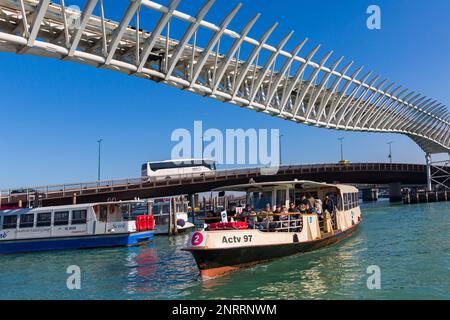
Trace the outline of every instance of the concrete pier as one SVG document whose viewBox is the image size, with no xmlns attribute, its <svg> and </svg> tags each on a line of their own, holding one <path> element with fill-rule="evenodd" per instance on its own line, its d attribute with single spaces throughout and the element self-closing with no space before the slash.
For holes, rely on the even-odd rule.
<svg viewBox="0 0 450 320">
<path fill-rule="evenodd" d="M 395 183 L 390 183 L 389 186 L 389 196 L 390 202 L 401 202 L 402 200 L 401 183 L 399 182 Z"/>
<path fill-rule="evenodd" d="M 449 201 L 450 199 L 450 190 L 444 190 L 442 191 L 423 191 L 411 193 L 408 193 L 403 196 L 403 203 L 406 204 L 429 203 L 434 202 L 438 202 Z"/>
<path fill-rule="evenodd" d="M 377 188 L 369 188 L 367 189 L 362 189 L 362 194 L 364 203 L 365 202 L 374 202 L 378 201 L 379 191 Z"/>
</svg>

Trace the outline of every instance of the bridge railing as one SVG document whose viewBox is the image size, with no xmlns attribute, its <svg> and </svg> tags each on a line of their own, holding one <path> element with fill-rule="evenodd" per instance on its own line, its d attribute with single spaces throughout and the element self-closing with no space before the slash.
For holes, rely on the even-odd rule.
<svg viewBox="0 0 450 320">
<path fill-rule="evenodd" d="M 139 189 L 174 186 L 189 183 L 200 183 L 204 182 L 226 180 L 232 177 L 237 178 L 250 178 L 260 176 L 269 175 L 260 167 L 246 167 L 233 169 L 219 170 L 211 174 L 200 175 L 198 174 L 185 174 L 175 175 L 165 179 L 159 179 L 144 177 L 117 179 L 76 183 L 60 184 L 55 184 L 43 186 L 4 189 L 0 190 L 0 198 L 6 199 L 15 198 L 19 198 L 27 200 L 33 198 L 44 199 L 82 195 Z M 377 172 L 390 171 L 424 172 L 425 168 L 424 165 L 410 164 L 357 163 L 344 165 L 338 164 L 287 165 L 282 166 L 274 173 L 281 176 L 292 174 L 298 174 L 336 172 L 373 171 Z"/>
</svg>

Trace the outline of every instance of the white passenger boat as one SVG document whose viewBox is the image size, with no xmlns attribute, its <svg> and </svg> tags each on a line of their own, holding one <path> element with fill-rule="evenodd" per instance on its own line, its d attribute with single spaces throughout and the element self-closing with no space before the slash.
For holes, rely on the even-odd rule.
<svg viewBox="0 0 450 320">
<path fill-rule="evenodd" d="M 0 254 L 63 249 L 74 249 L 119 246 L 128 246 L 142 244 L 152 240 L 154 232 L 154 221 L 153 216 L 147 214 L 147 203 L 140 201 L 131 201 L 127 202 L 114 202 L 33 208 L 26 208 L 0 211 Z"/>
<path fill-rule="evenodd" d="M 289 182 L 259 183 L 231 186 L 214 190 L 219 191 L 247 192 L 247 202 L 254 208 L 245 214 L 247 222 L 227 222 L 211 224 L 206 229 L 197 231 L 192 233 L 186 250 L 192 253 L 196 261 L 202 277 L 207 278 L 218 276 L 266 261 L 294 254 L 315 250 L 340 241 L 350 236 L 357 228 L 362 220 L 358 199 L 358 190 L 351 186 L 320 183 L 308 181 L 287 181 Z M 291 202 L 298 206 L 305 198 L 327 200 L 327 204 L 323 208 L 323 214 L 294 212 L 295 208 L 287 214 L 272 213 L 268 207 L 285 205 L 289 209 Z"/>
<path fill-rule="evenodd" d="M 167 235 L 169 232 L 169 223 L 171 211 L 171 200 L 153 201 L 152 213 L 155 218 L 155 235 Z M 177 229 L 178 233 L 183 233 L 192 229 L 196 226 L 188 220 L 188 202 L 183 200 L 184 201 L 176 201 L 175 211 Z"/>
</svg>

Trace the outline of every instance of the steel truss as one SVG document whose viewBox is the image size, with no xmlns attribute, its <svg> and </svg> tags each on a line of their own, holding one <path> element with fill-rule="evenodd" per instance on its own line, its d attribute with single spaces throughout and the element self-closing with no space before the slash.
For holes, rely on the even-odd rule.
<svg viewBox="0 0 450 320">
<path fill-rule="evenodd" d="M 241 4 L 231 9 L 218 25 L 204 19 L 213 6 L 214 0 L 206 0 L 197 12 L 192 15 L 177 10 L 181 0 L 171 0 L 167 6 L 146 0 L 125 1 L 128 5 L 119 21 L 107 20 L 105 13 L 111 12 L 111 3 L 117 4 L 118 0 L 86 0 L 81 12 L 65 6 L 64 0 L 52 3 L 48 0 L 0 0 L 0 50 L 62 59 L 114 70 L 155 81 L 162 82 L 176 87 L 288 120 L 328 128 L 357 131 L 390 132 L 408 135 L 427 153 L 450 152 L 449 115 L 447 108 L 436 101 L 392 83 L 371 72 L 363 72 L 363 67 L 353 68 L 353 62 L 344 63 L 344 57 L 332 58 L 332 51 L 321 57 L 316 57 L 320 45 L 309 52 L 303 50 L 307 39 L 302 40 L 289 52 L 284 49 L 292 36 L 292 32 L 288 33 L 274 46 L 269 44 L 269 39 L 277 27 L 276 23 L 269 28 L 257 40 L 249 36 L 260 16 L 256 15 L 245 24 L 239 32 L 227 29 L 231 22 L 236 20 Z M 156 18 L 148 19 L 149 14 L 153 14 Z"/>
<path fill-rule="evenodd" d="M 430 179 L 431 177 L 431 183 L 433 186 L 433 184 L 439 188 L 443 189 L 450 190 L 450 159 L 448 160 L 430 162 L 431 172 Z"/>
</svg>

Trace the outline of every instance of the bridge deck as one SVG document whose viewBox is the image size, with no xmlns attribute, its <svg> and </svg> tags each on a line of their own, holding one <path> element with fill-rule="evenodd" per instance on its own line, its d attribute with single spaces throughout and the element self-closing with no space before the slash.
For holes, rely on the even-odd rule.
<svg viewBox="0 0 450 320">
<path fill-rule="evenodd" d="M 1 205 L 13 205 L 19 202 L 26 203 L 30 196 L 41 201 L 43 205 L 59 205 L 72 203 L 75 196 L 78 203 L 114 200 L 129 200 L 136 197 L 143 198 L 148 198 L 207 192 L 216 187 L 244 183 L 248 183 L 250 178 L 257 182 L 301 179 L 306 180 L 360 184 L 387 184 L 395 182 L 412 185 L 425 184 L 426 180 L 425 166 L 414 164 L 359 163 L 344 165 L 335 164 L 315 165 L 303 165 L 281 166 L 276 175 L 265 175 L 260 168 L 251 168 L 217 171 L 217 175 L 204 177 L 189 175 L 181 175 L 166 181 L 150 181 L 146 178 L 136 178 L 79 183 L 52 185 L 36 187 L 22 188 L 22 190 L 29 190 L 28 194 L 24 192 L 20 193 L 18 189 L 1 190 Z"/>
</svg>

